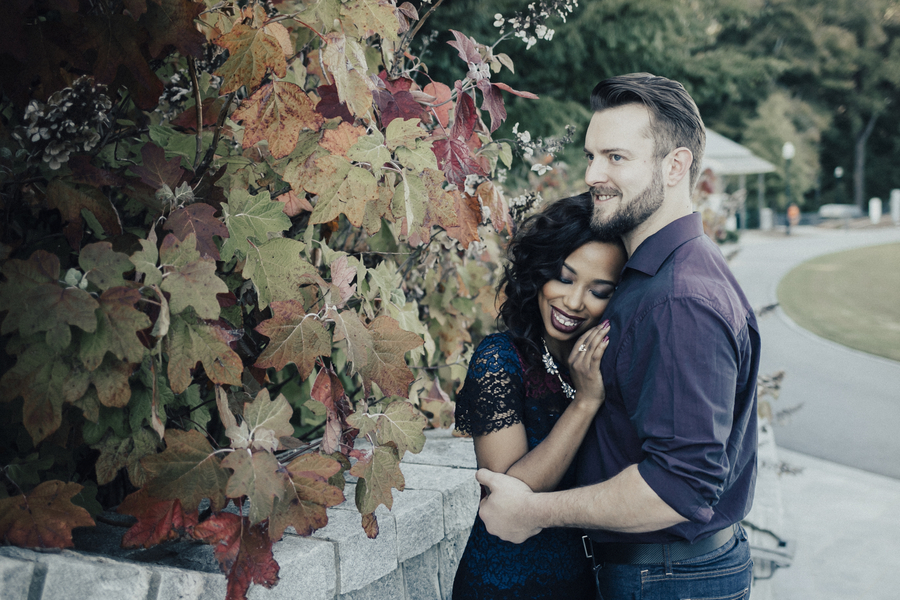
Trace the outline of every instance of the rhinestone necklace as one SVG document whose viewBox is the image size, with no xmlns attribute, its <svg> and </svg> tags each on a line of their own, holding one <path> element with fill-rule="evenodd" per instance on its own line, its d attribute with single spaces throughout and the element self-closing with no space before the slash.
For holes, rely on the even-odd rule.
<svg viewBox="0 0 900 600">
<path fill-rule="evenodd" d="M 574 388 L 563 380 L 558 367 L 546 344 L 546 341 L 542 339 L 544 351 L 542 358 L 546 370 L 548 374 L 557 376 L 561 384 L 565 396 L 570 400 L 574 399 L 576 392 Z"/>
</svg>

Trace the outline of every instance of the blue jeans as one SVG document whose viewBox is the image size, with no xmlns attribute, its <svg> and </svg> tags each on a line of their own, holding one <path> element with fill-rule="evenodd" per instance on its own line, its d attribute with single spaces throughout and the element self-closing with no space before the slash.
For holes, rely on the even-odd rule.
<svg viewBox="0 0 900 600">
<path fill-rule="evenodd" d="M 664 565 L 639 565 L 604 563 L 595 567 L 595 573 L 599 600 L 745 600 L 749 598 L 752 572 L 749 544 L 744 530 L 739 526 L 736 535 L 721 547 L 709 553 L 693 558 Z"/>
</svg>

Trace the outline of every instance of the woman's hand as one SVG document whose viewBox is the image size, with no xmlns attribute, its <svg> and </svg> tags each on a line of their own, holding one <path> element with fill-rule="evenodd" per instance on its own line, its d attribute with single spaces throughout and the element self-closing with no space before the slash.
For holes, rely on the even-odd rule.
<svg viewBox="0 0 900 600">
<path fill-rule="evenodd" d="M 599 409 L 605 399 L 605 391 L 600 370 L 600 362 L 609 342 L 608 333 L 610 329 L 609 321 L 604 321 L 585 333 L 577 340 L 569 358 L 570 373 L 576 393 L 576 401 L 595 410 Z"/>
</svg>

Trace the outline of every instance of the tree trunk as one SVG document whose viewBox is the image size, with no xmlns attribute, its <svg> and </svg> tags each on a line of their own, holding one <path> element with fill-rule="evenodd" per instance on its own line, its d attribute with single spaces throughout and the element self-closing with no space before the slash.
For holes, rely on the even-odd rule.
<svg viewBox="0 0 900 600">
<path fill-rule="evenodd" d="M 873 131 L 875 123 L 878 117 L 877 112 L 871 115 L 866 125 L 856 138 L 855 145 L 854 190 L 854 202 L 864 213 L 867 209 L 865 203 L 865 162 L 866 158 L 865 153 L 867 141 Z"/>
</svg>

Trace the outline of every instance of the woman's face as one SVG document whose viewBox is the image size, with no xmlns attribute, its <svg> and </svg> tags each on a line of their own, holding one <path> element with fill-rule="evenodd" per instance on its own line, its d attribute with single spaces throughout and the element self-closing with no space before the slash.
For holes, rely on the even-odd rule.
<svg viewBox="0 0 900 600">
<path fill-rule="evenodd" d="M 559 355 L 585 332 L 599 322 L 613 292 L 626 259 L 625 252 L 619 246 L 597 242 L 589 242 L 574 251 L 566 258 L 558 276 L 546 282 L 537 295 L 544 329 L 544 337 L 554 354 Z"/>
</svg>

